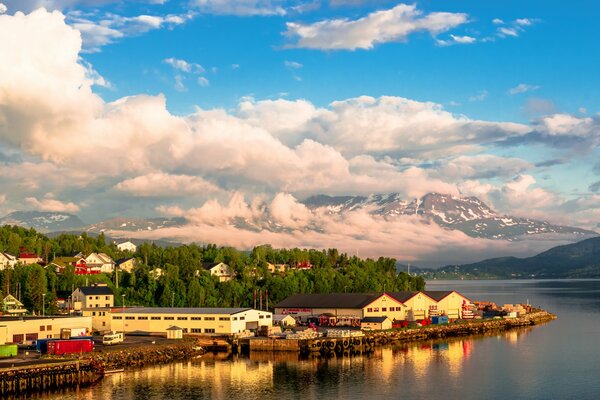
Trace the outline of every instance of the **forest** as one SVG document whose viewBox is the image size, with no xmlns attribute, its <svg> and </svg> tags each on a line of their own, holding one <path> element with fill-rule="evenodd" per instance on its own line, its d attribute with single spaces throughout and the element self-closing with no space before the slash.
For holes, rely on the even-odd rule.
<svg viewBox="0 0 600 400">
<path fill-rule="evenodd" d="M 86 234 L 63 234 L 50 238 L 34 230 L 13 226 L 0 227 L 0 251 L 18 256 L 20 248 L 40 255 L 44 264 L 51 263 L 55 257 L 68 256 L 78 253 L 104 252 L 116 260 L 127 257 L 134 257 L 139 261 L 131 273 L 120 271 L 111 274 L 76 275 L 73 267 L 67 267 L 61 274 L 50 266 L 32 265 L 18 265 L 13 269 L 0 270 L 0 295 L 11 294 L 20 299 L 29 311 L 38 314 L 44 309 L 47 314 L 57 313 L 56 297 L 69 295 L 76 287 L 96 283 L 106 283 L 115 291 L 115 304 L 120 306 L 123 298 L 127 306 L 200 307 L 254 307 L 255 298 L 263 297 L 263 308 L 270 308 L 291 294 L 302 293 L 358 293 L 384 291 L 424 290 L 425 286 L 423 278 L 397 272 L 396 260 L 392 258 L 364 259 L 342 253 L 335 249 L 276 249 L 267 244 L 244 251 L 229 247 L 219 247 L 213 244 L 205 245 L 190 244 L 173 247 L 162 247 L 146 242 L 139 245 L 135 253 L 122 252 L 101 233 L 97 238 Z M 202 262 L 225 262 L 235 271 L 235 278 L 227 282 L 221 282 L 202 268 Z M 304 270 L 289 269 L 284 273 L 271 274 L 267 268 L 268 263 L 294 266 L 302 262 L 311 264 L 313 268 Z M 165 272 L 156 280 L 150 272 L 159 267 Z"/>
</svg>

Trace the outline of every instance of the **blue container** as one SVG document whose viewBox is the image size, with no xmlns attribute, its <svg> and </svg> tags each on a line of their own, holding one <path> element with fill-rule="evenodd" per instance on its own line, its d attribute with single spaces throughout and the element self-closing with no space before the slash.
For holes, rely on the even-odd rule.
<svg viewBox="0 0 600 400">
<path fill-rule="evenodd" d="M 37 339 L 36 344 L 36 350 L 41 353 L 44 354 L 48 353 L 47 352 L 47 345 L 49 341 L 56 340 L 54 339 L 49 339 L 45 338 L 47 339 Z"/>
<path fill-rule="evenodd" d="M 448 316 L 433 316 L 432 319 L 432 324 L 437 324 L 435 325 L 442 324 L 446 324 L 450 321 L 448 321 Z"/>
</svg>

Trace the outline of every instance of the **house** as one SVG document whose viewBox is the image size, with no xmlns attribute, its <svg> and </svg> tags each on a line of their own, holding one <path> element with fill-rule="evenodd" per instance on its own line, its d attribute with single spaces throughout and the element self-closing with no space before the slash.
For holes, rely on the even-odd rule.
<svg viewBox="0 0 600 400">
<path fill-rule="evenodd" d="M 314 321 L 322 325 L 341 325 L 360 326 L 360 321 L 366 317 L 387 317 L 391 320 L 404 320 L 406 315 L 406 306 L 386 292 L 377 293 L 345 293 L 323 294 L 298 294 L 290 296 L 275 306 L 275 314 L 291 315 L 304 321 Z"/>
<path fill-rule="evenodd" d="M 92 321 L 92 330 L 103 333 L 110 331 L 111 319 L 111 309 L 114 305 L 114 294 L 111 288 L 104 284 L 98 284 L 91 286 L 78 287 L 71 295 L 72 309 L 84 317 L 91 317 Z"/>
<path fill-rule="evenodd" d="M 124 258 L 120 259 L 115 262 L 115 265 L 118 270 L 125 271 L 131 273 L 137 264 L 137 260 L 134 258 L 130 257 L 128 258 Z"/>
<path fill-rule="evenodd" d="M 250 330 L 256 330 L 262 326 L 272 326 L 272 313 L 248 308 L 181 308 L 159 307 L 134 307 L 125 309 L 117 308 L 112 309 L 111 330 L 128 333 L 164 334 L 172 327 L 180 328 L 183 334 L 235 334 Z"/>
<path fill-rule="evenodd" d="M 22 315 L 27 313 L 27 311 L 24 307 L 23 303 L 22 303 L 17 299 L 13 296 L 9 294 L 2 300 L 2 310 L 3 314 L 14 315 Z"/>
<path fill-rule="evenodd" d="M 48 265 L 56 268 L 59 273 L 64 273 L 65 268 L 69 266 L 73 266 L 75 270 L 75 274 L 80 275 L 84 275 L 96 273 L 99 273 L 99 271 L 90 271 L 90 268 L 88 268 L 85 258 L 81 257 L 73 256 L 75 257 L 57 257 Z"/>
<path fill-rule="evenodd" d="M 423 293 L 437 301 L 436 311 L 440 315 L 446 315 L 450 318 L 462 318 L 462 311 L 464 306 L 471 304 L 471 300 L 456 291 L 424 291 Z"/>
<path fill-rule="evenodd" d="M 202 268 L 207 271 L 212 275 L 218 277 L 219 282 L 224 282 L 233 279 L 234 273 L 230 267 L 226 264 L 221 262 L 213 262 L 211 263 L 202 263 Z"/>
<path fill-rule="evenodd" d="M 104 253 L 92 253 L 85 258 L 88 267 L 92 270 L 97 270 L 103 273 L 111 273 L 114 271 L 115 263 L 110 256 Z"/>
<path fill-rule="evenodd" d="M 127 241 L 122 243 L 117 244 L 117 248 L 122 251 L 126 251 L 134 253 L 137 251 L 137 246 L 133 243 L 131 241 Z"/>
<path fill-rule="evenodd" d="M 419 321 L 430 317 L 430 309 L 435 309 L 437 306 L 437 301 L 423 292 L 415 291 L 405 291 L 403 292 L 398 292 L 390 293 L 391 296 L 402 303 L 406 306 L 406 315 L 404 319 L 411 321 Z"/>
<path fill-rule="evenodd" d="M 388 317 L 382 316 L 380 317 L 366 317 L 361 320 L 361 329 L 366 330 L 385 330 L 392 329 L 392 321 Z"/>
<path fill-rule="evenodd" d="M 284 327 L 289 327 L 296 326 L 297 322 L 295 318 L 288 314 L 284 315 L 285 314 L 276 314 L 274 315 L 273 316 L 273 323 L 274 325 L 278 325 Z"/>
<path fill-rule="evenodd" d="M 162 268 L 158 267 L 157 267 L 153 269 L 148 273 L 155 279 L 159 279 L 162 276 L 164 275 L 164 271 Z"/>
<path fill-rule="evenodd" d="M 37 254 L 30 252 L 27 251 L 24 247 L 20 247 L 20 253 L 17 262 L 24 265 L 39 264 L 43 262 L 42 258 L 37 255 Z"/>
<path fill-rule="evenodd" d="M 268 271 L 272 274 L 279 273 L 285 273 L 287 268 L 287 265 L 285 264 L 277 264 L 267 263 L 267 267 Z"/>
<path fill-rule="evenodd" d="M 14 256 L 10 254 L 2 252 L 0 252 L 0 270 L 14 268 L 17 262 L 17 258 Z"/>
</svg>

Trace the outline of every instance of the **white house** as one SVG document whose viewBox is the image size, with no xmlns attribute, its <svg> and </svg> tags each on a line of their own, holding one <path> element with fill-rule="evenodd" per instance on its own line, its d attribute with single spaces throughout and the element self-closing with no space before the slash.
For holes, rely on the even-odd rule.
<svg viewBox="0 0 600 400">
<path fill-rule="evenodd" d="M 117 248 L 122 251 L 128 251 L 133 253 L 136 252 L 137 248 L 137 246 L 133 243 L 131 241 L 127 241 L 122 243 L 117 244 Z"/>
<path fill-rule="evenodd" d="M 1 252 L 0 253 L 0 270 L 8 269 L 10 268 L 14 268 L 17 262 L 17 258 L 14 256 L 7 253 Z"/>
<path fill-rule="evenodd" d="M 220 262 L 213 262 L 211 263 L 202 263 L 202 268 L 207 271 L 212 275 L 218 277 L 219 282 L 225 282 L 231 280 L 235 275 L 232 269 L 227 264 Z"/>
<path fill-rule="evenodd" d="M 104 273 L 111 273 L 114 271 L 115 263 L 110 256 L 104 253 L 92 253 L 85 259 L 88 267 L 92 269 L 98 269 Z"/>
</svg>

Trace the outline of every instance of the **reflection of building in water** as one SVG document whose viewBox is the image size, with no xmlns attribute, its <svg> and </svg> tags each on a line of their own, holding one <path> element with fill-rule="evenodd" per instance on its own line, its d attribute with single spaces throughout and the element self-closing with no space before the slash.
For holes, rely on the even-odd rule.
<svg viewBox="0 0 600 400">
<path fill-rule="evenodd" d="M 447 343 L 445 351 L 440 352 L 443 358 L 447 363 L 449 372 L 452 376 L 457 377 L 461 374 L 465 360 L 468 359 L 472 351 L 473 343 L 469 340 L 458 340 Z"/>
<path fill-rule="evenodd" d="M 502 337 L 509 343 L 513 345 L 517 345 L 518 341 L 523 339 L 531 332 L 532 328 L 527 327 L 529 328 L 523 328 L 510 330 L 505 332 Z"/>
</svg>

